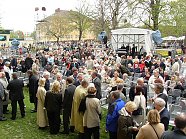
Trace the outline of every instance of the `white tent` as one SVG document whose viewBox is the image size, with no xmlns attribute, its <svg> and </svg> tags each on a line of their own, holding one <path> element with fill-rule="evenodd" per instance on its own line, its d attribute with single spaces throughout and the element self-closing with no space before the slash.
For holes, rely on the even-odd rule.
<svg viewBox="0 0 186 139">
<path fill-rule="evenodd" d="M 121 48 L 122 45 L 129 45 L 131 48 L 134 43 L 136 45 L 134 46 L 138 46 L 137 47 L 138 52 L 143 45 L 145 49 L 148 54 L 149 54 L 152 49 L 153 51 L 153 43 L 151 35 L 153 32 L 152 30 L 136 28 L 121 28 L 123 29 L 119 29 L 113 30 L 111 32 L 111 42 L 114 49 L 116 50 L 120 48 Z"/>
<path fill-rule="evenodd" d="M 161 38 L 165 41 L 172 41 L 177 40 L 177 38 L 173 36 L 168 36 L 163 38 Z"/>
<path fill-rule="evenodd" d="M 177 40 L 185 40 L 185 36 L 180 36 L 182 37 L 177 38 Z"/>
</svg>

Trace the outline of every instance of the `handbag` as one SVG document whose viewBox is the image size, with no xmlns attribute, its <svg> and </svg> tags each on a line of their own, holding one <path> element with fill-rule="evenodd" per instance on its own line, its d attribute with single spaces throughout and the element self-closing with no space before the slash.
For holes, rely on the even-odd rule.
<svg viewBox="0 0 186 139">
<path fill-rule="evenodd" d="M 141 105 L 141 95 L 140 97 L 140 103 L 138 109 L 133 111 L 132 114 L 132 115 L 136 116 L 137 115 L 143 115 L 143 109 Z"/>
<path fill-rule="evenodd" d="M 158 138 L 159 139 L 159 137 L 154 127 L 150 124 L 153 129 L 155 132 Z"/>
</svg>

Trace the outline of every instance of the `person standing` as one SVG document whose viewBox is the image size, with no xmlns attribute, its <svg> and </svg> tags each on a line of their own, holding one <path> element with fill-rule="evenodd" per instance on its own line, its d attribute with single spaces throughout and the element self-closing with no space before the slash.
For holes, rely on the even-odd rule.
<svg viewBox="0 0 186 139">
<path fill-rule="evenodd" d="M 98 139 L 100 138 L 100 134 L 99 129 L 100 131 L 100 122 L 101 112 L 101 108 L 100 103 L 98 98 L 96 98 L 96 88 L 95 88 L 93 83 L 91 87 L 91 84 L 88 88 L 88 95 L 86 97 L 86 102 L 85 100 L 86 105 L 86 109 L 84 115 L 83 122 L 85 129 L 85 139 L 91 139 L 92 133 L 93 135 L 93 139 Z"/>
<path fill-rule="evenodd" d="M 92 81 L 94 84 L 97 91 L 96 94 L 96 98 L 101 99 L 102 98 L 101 89 L 101 80 L 96 76 L 98 75 L 97 72 L 93 72 L 91 76 L 92 76 Z"/>
<path fill-rule="evenodd" d="M 36 95 L 38 87 L 38 77 L 32 72 L 34 71 L 28 70 L 28 73 L 27 71 L 29 78 L 29 82 L 27 86 L 29 89 L 30 103 L 34 103 L 34 109 L 30 111 L 33 112 L 31 113 L 37 112 L 37 99 Z"/>
<path fill-rule="evenodd" d="M 59 132 L 60 128 L 61 119 L 60 118 L 60 112 L 62 108 L 62 94 L 60 92 L 60 83 L 58 81 L 54 81 L 52 85 L 52 88 L 50 92 L 49 90 L 46 94 L 44 106 L 46 108 L 47 112 L 48 119 L 49 123 L 50 131 L 51 134 L 57 134 Z"/>
<path fill-rule="evenodd" d="M 40 78 L 39 81 L 38 85 L 39 85 L 36 96 L 38 101 L 37 110 L 37 124 L 39 127 L 39 129 L 43 129 L 49 125 L 48 123 L 48 119 L 46 109 L 42 109 L 44 108 L 45 97 L 46 95 L 46 91 L 44 87 L 46 79 L 44 78 Z"/>
<path fill-rule="evenodd" d="M 175 125 L 175 129 L 172 131 L 165 131 L 161 137 L 161 139 L 186 139 L 186 114 L 184 113 L 182 113 L 177 116 L 176 117 L 174 121 Z"/>
<path fill-rule="evenodd" d="M 11 101 L 12 111 L 12 115 L 11 119 L 14 120 L 16 119 L 17 106 L 17 102 L 18 102 L 20 109 L 22 118 L 25 117 L 24 101 L 22 100 L 24 100 L 23 89 L 24 85 L 23 80 L 18 79 L 18 77 L 16 73 L 13 73 L 12 76 L 13 80 L 11 81 L 10 82 L 7 87 L 7 90 L 11 90 L 9 92 L 9 97 Z"/>
<path fill-rule="evenodd" d="M 157 110 L 153 109 L 154 110 L 150 110 L 147 115 L 147 117 L 148 123 L 141 127 L 136 137 L 136 139 L 159 139 L 164 131 L 164 126 L 161 122 L 160 124 L 160 116 Z"/>
<path fill-rule="evenodd" d="M 5 73 L 4 72 L 0 72 L 0 83 L 2 83 L 4 89 L 5 97 L 3 103 L 3 113 L 6 114 L 8 113 L 8 109 L 7 111 L 9 100 L 9 93 L 7 89 L 6 91 L 7 85 L 8 87 L 8 82 L 5 76 Z"/>
<path fill-rule="evenodd" d="M 50 89 L 50 82 L 49 77 L 50 79 L 50 73 L 47 71 L 46 70 L 43 74 L 43 76 L 46 80 L 45 85 L 44 87 L 46 91 L 49 91 Z"/>
<path fill-rule="evenodd" d="M 119 111 L 125 106 L 125 102 L 120 98 L 120 93 L 117 91 L 113 91 L 111 95 L 112 103 L 109 107 L 108 109 L 108 113 L 106 119 L 106 129 L 109 133 L 109 139 L 117 139 L 117 135 L 118 121 L 117 123 L 119 116 Z"/>
<path fill-rule="evenodd" d="M 133 111 L 132 116 L 133 114 L 133 118 L 138 124 L 142 122 L 143 123 L 144 123 L 146 116 L 146 101 L 143 91 L 142 87 L 137 85 L 135 88 L 135 94 L 134 101 L 137 107 L 135 111 Z"/>
<path fill-rule="evenodd" d="M 79 110 L 79 106 L 82 99 L 84 99 L 87 93 L 88 81 L 84 80 L 80 83 L 82 84 L 78 86 L 75 91 L 73 100 L 71 114 L 71 118 L 70 125 L 75 127 L 75 130 L 79 132 L 79 137 L 80 139 L 84 139 L 84 134 L 83 119 L 83 113 L 80 113 Z"/>
<path fill-rule="evenodd" d="M 169 123 L 170 117 L 170 115 L 166 107 L 164 106 L 166 105 L 165 101 L 161 98 L 156 98 L 154 102 L 154 106 L 157 111 L 158 109 L 158 111 L 160 115 L 160 122 L 164 124 L 165 130 L 165 131 L 168 130 Z"/>
<path fill-rule="evenodd" d="M 138 129 L 135 124 L 132 117 L 132 113 L 136 108 L 136 104 L 134 102 L 130 101 L 126 103 L 125 107 L 122 108 L 119 112 L 119 117 L 117 123 L 118 123 L 117 132 L 117 138 L 113 138 L 116 139 L 132 139 L 133 135 L 136 132 L 134 131 L 138 131 Z"/>
<path fill-rule="evenodd" d="M 3 113 L 3 101 L 5 98 L 4 92 L 4 88 L 2 83 L 0 83 L 0 121 L 5 121 L 8 119 L 4 118 Z"/>
<path fill-rule="evenodd" d="M 31 58 L 31 54 L 28 54 L 25 60 L 25 64 L 26 70 L 30 70 L 32 66 L 33 62 L 33 59 Z"/>
<path fill-rule="evenodd" d="M 69 134 L 69 125 L 70 121 L 71 113 L 73 98 L 76 87 L 77 86 L 73 85 L 73 79 L 71 77 L 67 77 L 66 81 L 67 87 L 65 90 L 63 104 L 63 120 L 64 132 L 63 130 L 62 134 Z"/>
</svg>

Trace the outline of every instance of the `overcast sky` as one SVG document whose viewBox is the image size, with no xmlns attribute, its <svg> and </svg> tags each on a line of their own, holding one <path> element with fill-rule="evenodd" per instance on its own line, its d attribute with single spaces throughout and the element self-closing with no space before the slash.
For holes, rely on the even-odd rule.
<svg viewBox="0 0 186 139">
<path fill-rule="evenodd" d="M 49 15 L 55 12 L 55 9 L 59 8 L 64 10 L 68 10 L 75 9 L 76 5 L 77 5 L 79 0 L 0 0 L 0 14 L 2 27 L 5 29 L 21 30 L 25 32 L 31 32 L 34 30 L 36 17 L 38 17 L 37 14 L 34 9 L 36 7 L 40 8 L 39 17 L 43 17 L 43 13 L 41 12 L 41 8 L 46 6 L 46 10 L 45 14 L 48 15 Z"/>
</svg>

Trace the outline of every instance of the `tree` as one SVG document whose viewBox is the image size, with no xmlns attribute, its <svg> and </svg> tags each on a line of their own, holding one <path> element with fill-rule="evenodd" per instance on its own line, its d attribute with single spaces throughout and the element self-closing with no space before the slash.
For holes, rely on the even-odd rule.
<svg viewBox="0 0 186 139">
<path fill-rule="evenodd" d="M 133 20 L 137 20 L 137 22 L 138 24 L 142 22 L 146 27 L 151 29 L 154 30 L 158 30 L 159 28 L 159 24 L 164 20 L 164 16 L 166 13 L 165 11 L 169 10 L 170 7 L 168 2 L 170 1 L 168 0 L 130 0 L 133 2 L 130 2 L 132 6 L 131 15 L 133 18 Z"/>
<path fill-rule="evenodd" d="M 33 31 L 30 35 L 30 37 L 34 39 L 35 41 L 36 39 L 36 31 Z"/>
<path fill-rule="evenodd" d="M 38 27 L 40 31 L 45 33 L 45 37 L 47 35 L 49 37 L 55 37 L 57 42 L 57 44 L 59 44 L 59 40 L 70 32 L 71 32 L 71 25 L 67 17 L 69 16 L 68 12 L 66 11 L 61 10 L 61 11 L 56 12 L 56 13 L 40 22 L 41 22 Z"/>
<path fill-rule="evenodd" d="M 106 11 L 105 0 L 98 0 L 97 3 L 96 2 L 94 6 L 95 8 L 92 13 L 92 17 L 94 20 L 93 30 L 95 34 L 96 35 L 97 35 L 102 31 L 106 31 L 108 34 L 110 31 L 110 26 L 109 28 L 110 23 L 106 17 Z"/>
<path fill-rule="evenodd" d="M 180 36 L 185 35 L 186 31 L 186 12 L 185 14 L 186 6 L 186 1 L 184 0 L 179 0 L 175 1 L 171 1 L 170 4 L 171 7 L 168 18 L 168 22 L 165 23 L 165 25 L 172 26 L 172 28 L 175 32 L 171 35 Z"/>
<path fill-rule="evenodd" d="M 129 4 L 127 0 L 105 0 L 105 5 L 106 9 L 105 7 L 106 17 L 107 19 L 110 23 L 110 27 L 111 29 L 115 29 L 119 27 L 119 23 L 124 22 L 128 21 L 127 20 L 128 12 L 128 8 Z"/>
<path fill-rule="evenodd" d="M 78 30 L 79 34 L 79 42 L 82 38 L 83 34 L 86 30 L 90 29 L 91 26 L 93 21 L 90 17 L 90 8 L 88 4 L 84 1 L 85 2 L 81 1 L 78 7 L 77 6 L 75 11 L 70 11 L 70 16 L 69 16 L 71 23 L 73 26 L 73 28 Z"/>
<path fill-rule="evenodd" d="M 20 39 L 24 39 L 24 35 L 23 31 L 18 30 L 16 31 L 14 33 L 14 31 L 10 33 L 10 38 Z"/>
</svg>

